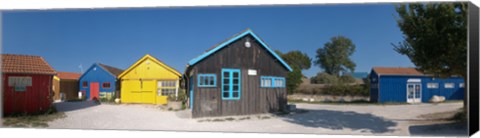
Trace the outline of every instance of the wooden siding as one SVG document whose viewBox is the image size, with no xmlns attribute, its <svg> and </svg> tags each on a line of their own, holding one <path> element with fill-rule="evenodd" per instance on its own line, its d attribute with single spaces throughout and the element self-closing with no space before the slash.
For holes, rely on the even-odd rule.
<svg viewBox="0 0 480 138">
<path fill-rule="evenodd" d="M 3 80 L 3 87 L 2 91 L 3 95 L 3 114 L 22 113 L 35 113 L 45 111 L 52 105 L 53 99 L 52 101 L 53 96 L 51 93 L 53 75 L 26 74 L 2 74 Z M 18 77 L 16 76 L 23 77 L 32 77 L 32 86 L 27 86 L 25 91 L 19 92 L 15 91 L 13 86 L 8 86 L 8 78 L 11 77 Z"/>
<path fill-rule="evenodd" d="M 79 89 L 79 85 L 78 80 L 60 80 L 60 92 L 64 94 L 67 101 L 70 100 L 75 100 L 79 99 L 78 95 Z"/>
<path fill-rule="evenodd" d="M 279 61 L 270 54 L 264 48 L 260 46 L 258 42 L 249 35 L 248 35 L 225 47 L 219 51 L 213 54 L 191 67 L 191 72 L 189 76 L 193 76 L 193 79 L 188 82 L 193 83 L 194 93 L 193 102 L 194 106 L 192 112 L 192 117 L 216 116 L 237 115 L 241 115 L 261 113 L 276 111 L 282 108 L 285 108 L 287 103 L 286 98 L 286 88 L 260 88 L 260 76 L 272 76 L 285 77 L 288 71 L 283 67 Z M 221 93 L 222 80 L 221 72 L 222 68 L 241 69 L 241 96 L 239 100 L 222 100 Z M 216 74 L 216 87 L 211 88 L 203 87 L 197 87 L 197 74 L 202 74 L 207 73 Z M 248 69 L 255 69 L 258 74 L 254 76 L 248 75 Z M 250 48 L 245 47 L 244 44 L 248 38 L 252 44 Z"/>
</svg>

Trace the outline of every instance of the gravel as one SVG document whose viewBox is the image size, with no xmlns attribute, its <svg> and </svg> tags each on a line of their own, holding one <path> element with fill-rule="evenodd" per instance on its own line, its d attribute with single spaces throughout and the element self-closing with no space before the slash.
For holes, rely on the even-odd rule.
<svg viewBox="0 0 480 138">
<path fill-rule="evenodd" d="M 456 111 L 464 105 L 460 102 L 436 104 L 390 105 L 343 105 L 321 104 L 307 104 L 301 103 L 297 104 L 297 109 L 303 112 L 301 112 L 284 115 L 260 114 L 245 116 L 213 117 L 211 118 L 198 118 L 194 119 L 190 118 L 190 110 L 174 111 L 161 110 L 158 106 L 135 104 L 94 104 L 87 102 L 73 102 L 69 103 L 56 103 L 58 111 L 64 111 L 67 117 L 55 120 L 48 123 L 50 128 L 96 129 L 144 130 L 197 131 L 236 132 L 292 133 L 329 134 L 344 134 L 353 135 L 357 134 L 366 135 L 443 135 L 447 134 L 458 135 L 466 134 L 466 128 L 458 127 L 458 124 L 452 125 L 447 125 L 451 122 L 439 122 L 431 121 L 418 117 L 426 114 L 431 114 L 439 112 Z"/>
</svg>

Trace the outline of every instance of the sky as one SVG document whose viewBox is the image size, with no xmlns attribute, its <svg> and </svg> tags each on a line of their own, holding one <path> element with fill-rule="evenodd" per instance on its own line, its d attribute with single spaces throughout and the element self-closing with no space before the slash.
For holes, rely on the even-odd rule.
<svg viewBox="0 0 480 138">
<path fill-rule="evenodd" d="M 396 44 L 403 40 L 403 35 L 396 23 L 395 5 L 389 4 L 357 4 L 355 5 L 307 5 L 285 6 L 252 6 L 216 7 L 136 8 L 65 10 L 30 10 L 2 11 L 2 53 L 35 55 L 42 56 L 56 71 L 81 72 L 79 66 L 82 65 L 84 71 L 94 63 L 101 63 L 122 69 L 126 69 L 146 54 L 150 54 L 170 66 L 183 73 L 188 62 L 202 53 L 209 48 L 248 28 L 261 38 L 272 50 L 279 50 L 284 53 L 294 50 L 298 50 L 305 53 L 315 61 L 316 50 L 323 47 L 332 37 L 341 35 L 350 38 L 356 46 L 356 51 L 351 57 L 356 64 L 355 72 L 369 72 L 372 67 L 380 66 L 387 67 L 415 67 L 406 56 L 396 53 L 393 49 L 392 43 Z M 324 70 L 313 63 L 311 68 L 303 71 L 304 76 L 311 77 Z"/>
</svg>

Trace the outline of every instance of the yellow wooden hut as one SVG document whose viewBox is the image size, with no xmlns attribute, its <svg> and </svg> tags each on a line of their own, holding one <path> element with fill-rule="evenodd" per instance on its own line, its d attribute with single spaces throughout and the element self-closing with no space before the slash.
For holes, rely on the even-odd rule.
<svg viewBox="0 0 480 138">
<path fill-rule="evenodd" d="M 120 88 L 121 86 L 121 94 L 120 98 L 122 103 L 135 103 L 158 104 L 167 104 L 167 96 L 178 96 L 179 82 L 181 75 L 178 71 L 171 67 L 170 67 L 159 60 L 148 54 L 147 54 L 135 63 L 117 77 L 121 80 Z"/>
</svg>

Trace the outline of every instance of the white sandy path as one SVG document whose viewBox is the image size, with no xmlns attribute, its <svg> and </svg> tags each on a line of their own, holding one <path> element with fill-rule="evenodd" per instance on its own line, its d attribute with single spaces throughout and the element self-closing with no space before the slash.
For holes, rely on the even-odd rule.
<svg viewBox="0 0 480 138">
<path fill-rule="evenodd" d="M 85 106 L 86 102 L 75 102 L 73 103 L 65 103 L 59 110 L 64 110 L 67 116 L 66 118 L 56 120 L 49 123 L 50 128 L 100 129 L 153 130 L 197 131 L 245 132 L 287 133 L 341 134 L 384 135 L 410 135 L 408 129 L 412 120 L 418 120 L 417 116 L 423 114 L 450 111 L 456 110 L 462 106 L 462 103 L 445 103 L 436 105 L 432 104 L 404 105 L 336 105 L 314 104 L 297 104 L 297 108 L 309 110 L 308 112 L 280 117 L 275 117 L 268 119 L 258 119 L 256 115 L 251 115 L 249 120 L 237 120 L 233 121 L 213 122 L 199 122 L 199 120 L 205 120 L 205 118 L 197 119 L 193 119 L 182 117 L 188 110 L 178 112 L 166 111 L 144 105 L 111 105 L 105 104 L 93 106 L 90 102 L 86 108 L 82 107 L 70 109 L 69 108 L 77 106 Z M 268 114 L 263 114 L 262 116 L 268 116 Z M 224 119 L 229 117 L 220 117 Z"/>
</svg>

